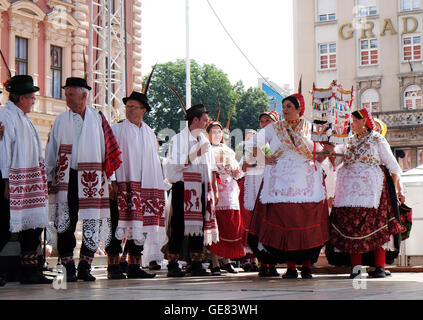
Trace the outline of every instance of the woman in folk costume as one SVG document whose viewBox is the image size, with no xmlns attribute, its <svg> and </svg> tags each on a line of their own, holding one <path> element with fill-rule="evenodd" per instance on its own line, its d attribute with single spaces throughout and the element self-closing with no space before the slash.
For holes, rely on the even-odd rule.
<svg viewBox="0 0 423 320">
<path fill-rule="evenodd" d="M 34 85 L 32 77 L 28 75 L 17 75 L 9 79 L 4 86 L 9 93 L 9 100 L 0 112 L 0 120 L 4 125 L 4 132 L 0 142 L 0 158 L 1 184 L 0 188 L 3 192 L 0 196 L 1 227 L 0 244 L 0 252 L 8 241 L 11 233 L 19 233 L 19 240 L 21 248 L 21 266 L 20 283 L 25 284 L 47 284 L 53 281 L 44 276 L 40 267 L 37 250 L 41 244 L 40 239 L 43 229 L 48 224 L 48 206 L 47 179 L 44 160 L 42 153 L 42 145 L 37 130 L 28 116 L 36 100 L 35 93 L 40 89 Z"/>
<path fill-rule="evenodd" d="M 354 270 L 354 266 L 362 264 L 362 254 L 373 251 L 376 270 L 368 275 L 374 278 L 382 278 L 386 276 L 385 268 L 385 250 L 395 250 L 393 236 L 404 230 L 399 221 L 399 215 L 395 213 L 398 209 L 398 199 L 401 203 L 405 201 L 400 181 L 401 169 L 391 151 L 389 144 L 383 136 L 375 131 L 375 122 L 372 115 L 365 108 L 352 113 L 352 129 L 354 133 L 347 146 L 337 147 L 337 152 L 344 151 L 344 157 L 336 160 L 342 164 L 337 173 L 337 177 L 334 201 L 330 219 L 331 223 L 331 245 L 340 251 L 349 253 L 353 270 L 351 277 L 357 276 L 360 272 Z"/>
<path fill-rule="evenodd" d="M 212 263 L 211 271 L 212 275 L 221 275 L 218 257 L 223 257 L 223 268 L 230 273 L 237 273 L 230 262 L 230 259 L 238 259 L 244 257 L 245 253 L 243 243 L 243 225 L 240 212 L 239 201 L 239 188 L 236 181 L 240 176 L 240 169 L 235 157 L 235 152 L 222 142 L 222 126 L 216 117 L 216 121 L 209 122 L 207 129 L 215 158 L 217 169 L 218 179 L 219 201 L 216 205 L 216 217 L 219 233 L 219 242 L 212 244 L 206 248 L 212 253 L 211 259 Z M 229 130 L 230 117 L 232 113 L 231 111 L 226 128 Z"/>
<path fill-rule="evenodd" d="M 133 91 L 130 96 L 122 99 L 126 110 L 126 121 L 112 125 L 112 129 L 121 150 L 122 163 L 115 173 L 116 181 L 112 181 L 113 189 L 117 189 L 117 199 L 119 208 L 117 221 L 112 222 L 113 235 L 111 243 L 106 249 L 108 256 L 108 279 L 120 279 L 125 277 L 121 272 L 119 266 L 119 255 L 122 251 L 121 243 L 123 239 L 127 238 L 128 254 L 128 269 L 127 274 L 128 278 L 152 278 L 156 274 L 150 274 L 141 269 L 141 257 L 146 238 L 150 240 L 151 244 L 165 242 L 166 237 L 164 225 L 165 189 L 164 180 L 158 153 L 158 146 L 154 132 L 143 120 L 145 114 L 151 110 L 147 95 L 148 88 L 154 69 L 153 68 L 142 93 Z"/>
<path fill-rule="evenodd" d="M 46 148 L 46 159 L 51 211 L 51 219 L 54 223 L 57 230 L 57 243 L 59 256 L 67 271 L 67 282 L 74 282 L 78 280 L 95 281 L 95 277 L 90 274 L 91 264 L 99 244 L 107 246 L 111 236 L 110 224 L 109 179 L 121 163 L 119 147 L 107 120 L 102 113 L 95 109 L 87 106 L 88 93 L 91 89 L 84 78 L 71 77 L 66 79 L 65 90 L 66 102 L 69 110 L 57 116 L 53 125 Z M 73 252 L 76 245 L 75 231 L 79 216 L 82 220 L 82 243 L 77 275 L 73 256 Z"/>
<path fill-rule="evenodd" d="M 244 229 L 244 244 L 247 254 L 252 253 L 247 243 L 252 213 L 254 208 L 260 186 L 263 178 L 264 166 L 259 164 L 255 158 L 249 158 L 253 161 L 251 163 L 247 162 L 248 157 L 244 156 L 239 163 L 242 169 L 243 179 L 238 180 L 240 187 L 240 202 L 241 212 Z M 248 272 L 258 271 L 260 277 L 265 277 L 278 276 L 275 264 L 261 264 L 259 269 L 257 265 L 257 259 L 253 254 L 252 262 L 243 265 L 243 269 Z M 279 114 L 274 110 L 268 110 L 259 115 L 259 125 L 261 129 L 272 123 L 279 121 Z M 269 154 L 270 149 L 268 143 L 262 149 L 265 154 Z"/>
<path fill-rule="evenodd" d="M 307 122 L 302 118 L 305 109 L 304 100 L 300 89 L 298 94 L 291 95 L 283 100 L 283 110 L 284 120 L 268 125 L 254 137 L 251 147 L 259 147 L 269 142 L 272 154 L 265 168 L 263 180 L 252 216 L 248 242 L 261 263 L 269 263 L 286 262 L 288 269 L 283 278 L 292 279 L 298 277 L 296 264 L 302 264 L 301 278 L 312 278 L 311 266 L 318 258 L 321 248 L 329 238 L 329 223 L 328 208 L 320 162 L 325 158 L 319 154 L 317 163 L 313 161 L 313 143 L 310 138 Z"/>
<path fill-rule="evenodd" d="M 171 89 L 177 96 L 185 113 L 185 118 L 188 122 L 188 126 L 170 140 L 168 155 L 163 164 L 166 180 L 172 184 L 171 201 L 171 215 L 168 227 L 169 231 L 169 238 L 167 251 L 168 265 L 168 277 L 180 277 L 185 275 L 179 267 L 178 262 L 185 236 L 188 240 L 188 249 L 191 261 L 191 276 L 205 276 L 210 275 L 202 266 L 204 247 L 219 241 L 219 236 L 215 213 L 215 204 L 218 200 L 216 173 L 217 169 L 211 145 L 203 133 L 208 123 L 208 111 L 203 104 L 195 105 L 186 110 L 184 103 L 175 90 Z"/>
</svg>

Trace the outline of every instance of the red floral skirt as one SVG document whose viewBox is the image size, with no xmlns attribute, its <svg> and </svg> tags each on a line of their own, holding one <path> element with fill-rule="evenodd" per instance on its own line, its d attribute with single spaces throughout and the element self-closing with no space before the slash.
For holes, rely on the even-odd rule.
<svg viewBox="0 0 423 320">
<path fill-rule="evenodd" d="M 207 247 L 207 249 L 216 255 L 220 257 L 232 259 L 236 259 L 244 257 L 245 253 L 243 240 L 244 238 L 243 233 L 244 231 L 240 211 L 238 210 L 216 210 L 216 218 L 218 226 L 219 234 L 219 241 Z"/>
<path fill-rule="evenodd" d="M 329 216 L 327 202 L 326 200 L 316 203 L 277 203 L 263 204 L 257 199 L 250 227 L 250 233 L 257 236 L 259 242 L 265 245 L 281 251 L 301 251 L 323 246 L 325 242 L 329 240 Z"/>
<path fill-rule="evenodd" d="M 349 207 L 333 207 L 330 217 L 330 227 L 331 245 L 343 252 L 354 254 L 370 252 L 380 247 L 385 243 L 389 241 L 391 235 L 399 233 L 403 231 L 403 227 L 395 218 L 388 189 L 388 186 L 385 175 L 379 208 Z"/>
</svg>

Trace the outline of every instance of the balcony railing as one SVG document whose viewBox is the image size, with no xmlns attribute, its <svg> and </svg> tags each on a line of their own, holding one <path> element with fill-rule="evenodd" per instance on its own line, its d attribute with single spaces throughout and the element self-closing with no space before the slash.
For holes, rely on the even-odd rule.
<svg viewBox="0 0 423 320">
<path fill-rule="evenodd" d="M 423 126 L 423 110 L 420 109 L 416 110 L 405 110 L 397 111 L 381 112 L 377 112 L 373 113 L 374 117 L 378 118 L 384 122 L 389 128 L 412 127 L 419 126 Z"/>
</svg>

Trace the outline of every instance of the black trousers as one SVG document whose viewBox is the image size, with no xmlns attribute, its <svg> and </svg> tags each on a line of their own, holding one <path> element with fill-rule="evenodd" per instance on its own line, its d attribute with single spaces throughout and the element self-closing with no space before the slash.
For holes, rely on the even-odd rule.
<svg viewBox="0 0 423 320">
<path fill-rule="evenodd" d="M 5 185 L 0 171 L 0 252 L 11 238 L 10 225 L 10 201 L 4 197 Z M 41 243 L 41 235 L 44 229 L 40 228 L 32 229 L 20 231 L 18 237 L 20 242 L 21 252 L 33 252 L 37 250 Z"/>
<path fill-rule="evenodd" d="M 58 252 L 60 257 L 69 256 L 73 256 L 73 252 L 76 245 L 76 240 L 75 233 L 76 227 L 78 220 L 79 202 L 78 191 L 78 179 L 77 170 L 70 169 L 70 173 L 68 189 L 68 202 L 69 210 L 70 226 L 65 232 L 57 234 L 57 246 Z M 80 251 L 81 255 L 92 256 L 96 253 L 88 248 L 82 243 Z"/>
<path fill-rule="evenodd" d="M 111 218 L 112 230 L 112 238 L 109 244 L 106 248 L 106 252 L 109 256 L 114 255 L 119 255 L 122 251 L 122 240 L 117 239 L 115 235 L 116 230 L 118 225 L 119 217 L 119 212 L 118 205 L 117 201 L 111 200 L 110 201 Z M 143 250 L 143 246 L 136 245 L 134 240 L 127 240 L 125 245 L 129 254 L 133 256 L 140 256 Z"/>
<path fill-rule="evenodd" d="M 170 226 L 171 230 L 168 245 L 168 253 L 178 254 L 182 252 L 181 251 L 184 239 L 184 183 L 180 181 L 172 185 L 172 198 L 171 202 L 173 210 L 172 216 L 170 222 Z M 188 252 L 202 252 L 204 247 L 204 236 L 188 236 Z M 202 188 L 202 195 L 201 199 L 202 205 L 202 213 L 204 218 L 206 205 L 205 196 L 205 187 L 203 183 Z"/>
</svg>

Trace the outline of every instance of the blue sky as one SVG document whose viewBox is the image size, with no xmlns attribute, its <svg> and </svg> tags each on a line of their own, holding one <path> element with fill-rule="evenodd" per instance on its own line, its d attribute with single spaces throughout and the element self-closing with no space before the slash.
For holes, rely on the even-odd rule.
<svg viewBox="0 0 423 320">
<path fill-rule="evenodd" d="M 293 43 L 292 0 L 208 0 L 237 44 L 262 75 L 282 87 L 286 82 L 293 88 Z M 190 57 L 201 63 L 214 64 L 227 74 L 232 84 L 239 80 L 243 81 L 246 87 L 257 86 L 257 80 L 260 76 L 250 65 L 229 38 L 219 23 L 209 6 L 207 0 L 189 0 L 190 8 Z M 185 9 L 186 0 L 143 0 L 142 5 L 142 74 L 148 74 L 155 62 L 162 63 L 179 59 L 185 59 L 186 54 Z"/>
</svg>

